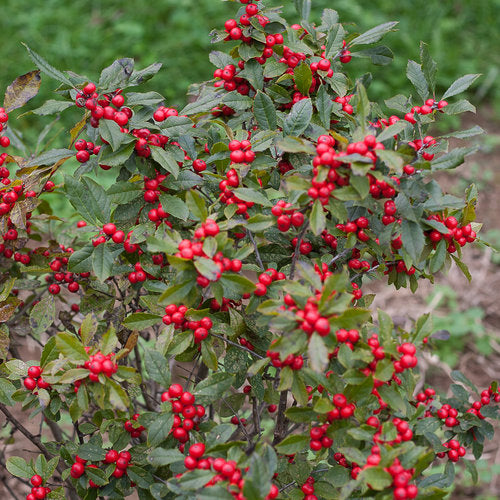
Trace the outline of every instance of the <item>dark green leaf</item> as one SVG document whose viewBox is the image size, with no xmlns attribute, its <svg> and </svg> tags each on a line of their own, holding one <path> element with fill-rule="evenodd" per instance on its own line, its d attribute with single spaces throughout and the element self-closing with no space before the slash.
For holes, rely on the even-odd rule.
<svg viewBox="0 0 500 500">
<path fill-rule="evenodd" d="M 32 307 L 29 317 L 29 323 L 35 335 L 39 335 L 47 330 L 51 326 L 55 319 L 56 312 L 54 296 L 48 295 Z"/>
<path fill-rule="evenodd" d="M 378 41 L 387 33 L 391 31 L 396 31 L 393 29 L 399 22 L 388 22 L 377 26 L 369 30 L 355 38 L 351 41 L 350 46 L 374 43 Z"/>
<path fill-rule="evenodd" d="M 447 90 L 441 99 L 446 99 L 450 97 L 458 94 L 468 89 L 477 78 L 479 78 L 480 74 L 468 74 L 461 77 L 454 82 Z"/>
<path fill-rule="evenodd" d="M 171 152 L 167 151 L 160 147 L 156 146 L 151 146 L 151 157 L 167 171 L 171 173 L 176 180 L 179 173 L 179 166 L 176 160 Z"/>
<path fill-rule="evenodd" d="M 414 86 L 420 96 L 422 100 L 426 100 L 429 94 L 428 85 L 424 74 L 419 64 L 412 60 L 409 60 L 407 66 L 406 74 L 408 78 Z"/>
<path fill-rule="evenodd" d="M 255 117 L 260 128 L 264 130 L 275 130 L 277 126 L 277 119 L 276 114 L 275 107 L 271 98 L 262 92 L 263 91 L 258 90 L 255 96 L 253 110 Z"/>
</svg>

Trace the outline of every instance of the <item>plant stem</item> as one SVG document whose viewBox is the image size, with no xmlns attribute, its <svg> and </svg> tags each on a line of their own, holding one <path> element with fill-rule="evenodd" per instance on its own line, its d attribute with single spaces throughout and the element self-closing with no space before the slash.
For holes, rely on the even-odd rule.
<svg viewBox="0 0 500 500">
<path fill-rule="evenodd" d="M 303 237 L 307 231 L 309 227 L 309 222 L 305 223 L 297 238 L 297 242 L 292 259 L 292 260 L 289 279 L 293 281 L 295 270 L 296 265 L 300 252 L 300 247 Z"/>
</svg>

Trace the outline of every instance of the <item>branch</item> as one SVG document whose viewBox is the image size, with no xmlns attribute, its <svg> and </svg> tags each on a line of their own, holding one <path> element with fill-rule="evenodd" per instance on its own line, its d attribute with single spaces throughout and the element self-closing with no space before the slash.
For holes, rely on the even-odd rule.
<svg viewBox="0 0 500 500">
<path fill-rule="evenodd" d="M 336 255 L 336 256 L 332 258 L 328 265 L 330 266 L 331 265 L 339 259 L 344 257 L 348 255 L 352 250 L 353 249 L 345 249 L 340 253 Z"/>
<path fill-rule="evenodd" d="M 249 349 L 246 347 L 227 339 L 224 337 L 220 335 L 210 332 L 210 336 L 211 335 L 222 340 L 227 343 L 234 346 L 246 351 L 251 354 L 251 355 L 260 359 L 264 359 L 264 356 L 262 356 Z"/>
<path fill-rule="evenodd" d="M 258 248 L 257 244 L 255 240 L 251 231 L 247 229 L 246 232 L 250 239 L 254 247 L 255 253 L 256 258 L 257 262 L 261 268 L 261 269 L 265 270 L 265 266 L 263 264 Z"/>
<path fill-rule="evenodd" d="M 287 408 L 288 390 L 286 390 L 281 392 L 278 410 L 278 416 L 276 424 L 273 442 L 273 445 L 275 445 L 282 441 L 286 433 L 289 420 L 285 417 L 285 412 Z"/>
<path fill-rule="evenodd" d="M 45 446 L 44 446 L 39 437 L 34 435 L 27 429 L 14 417 L 3 403 L 0 403 L 0 410 L 13 425 L 40 450 L 47 460 L 50 460 L 52 457 Z M 68 479 L 65 483 L 68 490 L 69 496 L 73 500 L 78 500 L 78 496 L 73 486 Z M 61 476 L 65 469 L 61 463 L 58 463 L 57 470 Z"/>
<path fill-rule="evenodd" d="M 293 281 L 295 271 L 296 263 L 298 259 L 300 252 L 300 246 L 303 238 L 309 227 L 309 222 L 305 223 L 297 238 L 297 242 L 292 259 L 292 260 L 289 279 Z"/>
</svg>

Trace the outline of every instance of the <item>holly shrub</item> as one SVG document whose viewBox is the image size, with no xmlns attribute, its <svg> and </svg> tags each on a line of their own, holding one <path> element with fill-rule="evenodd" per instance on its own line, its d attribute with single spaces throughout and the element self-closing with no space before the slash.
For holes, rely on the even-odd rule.
<svg viewBox="0 0 500 500">
<path fill-rule="evenodd" d="M 140 499 L 382 499 L 445 498 L 452 487 L 457 465 L 477 478 L 474 460 L 481 456 L 485 439 L 491 439 L 500 395 L 496 382 L 479 390 L 460 372 L 452 372 L 451 392 L 444 397 L 419 377 L 418 351 L 432 348 L 434 330 L 428 314 L 419 318 L 410 331 L 395 327 L 389 314 L 369 310 L 374 296 L 363 291 L 369 280 L 383 280 L 389 287 L 417 289 L 420 280 L 430 280 L 455 263 L 470 279 L 461 248 L 477 240 L 475 219 L 476 187 L 470 186 L 463 200 L 443 192 L 433 175 L 459 166 L 475 147 L 449 148 L 448 137 L 466 138 L 482 131 L 477 127 L 439 137 L 427 135 L 436 119 L 474 109 L 468 101 L 456 99 L 479 75 L 461 76 L 440 98 L 435 95 L 436 65 L 422 42 L 419 62 L 409 60 L 406 73 L 416 90 L 415 96 L 396 95 L 384 103 L 398 114 L 387 116 L 380 104 L 369 102 L 370 73 L 351 81 L 342 70 L 352 57 L 364 57 L 381 66 L 392 61 L 392 51 L 378 42 L 397 25 L 392 21 L 359 34 L 341 25 L 335 10 L 325 9 L 319 27 L 307 22 L 310 1 L 296 1 L 303 22 L 289 26 L 276 9 L 242 0 L 237 14 L 211 36 L 229 50 L 210 53 L 215 79 L 191 87 L 189 103 L 181 110 L 170 108 L 158 92 L 141 93 L 135 89 L 161 69 L 158 63 L 138 71 L 132 59 L 118 59 L 95 79 L 56 69 L 28 47 L 29 55 L 39 69 L 17 78 L 7 90 L 0 116 L 2 156 L 0 336 L 1 348 L 0 409 L 7 421 L 1 440 L 10 443 L 23 433 L 40 452 L 31 462 L 11 455 L 4 466 L 24 483 L 28 500 L 47 498 L 122 499 L 136 491 Z M 38 141 L 41 154 L 21 157 L 10 153 L 9 144 L 20 147 L 20 137 L 9 127 L 8 114 L 36 95 L 42 74 L 58 81 L 57 96 L 31 113 L 55 116 L 71 107 L 79 120 L 67 134 L 68 149 L 51 149 L 45 130 Z M 69 218 L 50 207 L 59 193 L 75 209 Z M 39 344 L 42 356 L 34 360 L 20 360 L 24 344 Z M 36 436 L 24 426 L 27 418 L 43 422 Z M 425 474 L 434 464 L 444 464 L 439 473 Z"/>
</svg>

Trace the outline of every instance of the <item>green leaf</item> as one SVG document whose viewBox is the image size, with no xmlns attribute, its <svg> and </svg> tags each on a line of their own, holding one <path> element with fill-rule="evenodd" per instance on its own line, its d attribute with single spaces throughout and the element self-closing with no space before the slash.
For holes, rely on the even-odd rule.
<svg viewBox="0 0 500 500">
<path fill-rule="evenodd" d="M 326 89 L 326 86 L 322 84 L 319 88 L 317 92 L 316 103 L 316 107 L 318 111 L 321 121 L 322 125 L 328 130 L 330 127 L 331 114 L 333 107 L 333 103 L 331 97 Z"/>
<path fill-rule="evenodd" d="M 171 449 L 155 448 L 147 455 L 147 459 L 150 464 L 155 467 L 159 467 L 172 464 L 178 462 L 184 462 L 184 455 L 177 449 Z"/>
<path fill-rule="evenodd" d="M 401 411 L 405 411 L 406 406 L 402 397 L 395 387 L 387 385 L 383 385 L 378 387 L 378 391 L 383 401 L 387 403 L 389 406 L 395 410 Z"/>
<path fill-rule="evenodd" d="M 161 294 L 158 300 L 158 304 L 161 305 L 173 303 L 181 303 L 196 283 L 195 279 L 181 284 L 175 285 L 170 287 Z"/>
<path fill-rule="evenodd" d="M 477 125 L 475 125 L 475 126 L 469 129 L 454 132 L 440 136 L 443 138 L 452 138 L 450 137 L 456 138 L 463 139 L 483 134 L 485 133 L 484 129 Z"/>
<path fill-rule="evenodd" d="M 276 446 L 277 452 L 283 454 L 287 455 L 291 455 L 300 452 L 308 447 L 310 439 L 308 436 L 303 435 L 299 434 L 295 434 L 287 437 Z"/>
<path fill-rule="evenodd" d="M 59 380 L 59 384 L 73 384 L 77 380 L 79 380 L 88 377 L 89 373 L 89 370 L 85 368 L 75 368 L 67 371 L 63 374 Z"/>
<path fill-rule="evenodd" d="M 68 149 L 53 149 L 39 155 L 27 161 L 22 167 L 27 167 L 49 165 L 53 165 L 58 162 L 65 159 L 72 157 L 74 154 L 74 152 Z"/>
<path fill-rule="evenodd" d="M 121 166 L 130 158 L 134 151 L 135 145 L 132 141 L 131 143 L 121 145 L 116 151 L 113 151 L 110 146 L 106 145 L 102 146 L 99 153 L 98 158 L 98 163 L 102 165 L 113 166 Z"/>
<path fill-rule="evenodd" d="M 172 174 L 175 179 L 177 179 L 180 170 L 177 162 L 175 158 L 171 152 L 167 151 L 160 147 L 156 146 L 151 146 L 151 157 L 168 172 Z"/>
<path fill-rule="evenodd" d="M 45 332 L 53 323 L 55 319 L 56 312 L 54 296 L 52 294 L 45 297 L 32 307 L 29 317 L 30 326 L 34 333 L 37 336 Z"/>
<path fill-rule="evenodd" d="M 126 317 L 122 323 L 125 327 L 131 330 L 143 330 L 157 324 L 161 321 L 161 316 L 153 314 L 140 312 L 138 313 L 133 313 Z"/>
<path fill-rule="evenodd" d="M 303 62 L 294 69 L 294 80 L 297 87 L 301 94 L 305 95 L 309 95 L 309 90 L 311 86 L 312 82 L 312 72 L 309 65 L 305 62 Z"/>
<path fill-rule="evenodd" d="M 88 442 L 80 445 L 78 449 L 78 453 L 77 453 L 79 457 L 85 460 L 97 461 L 104 460 L 106 454 L 106 450 L 96 442 L 92 440 Z"/>
<path fill-rule="evenodd" d="M 232 192 L 240 199 L 244 201 L 254 202 L 259 205 L 266 207 L 273 207 L 274 205 L 264 194 L 263 190 L 257 191 L 259 190 L 248 188 L 237 188 Z"/>
<path fill-rule="evenodd" d="M 245 62 L 245 68 L 238 73 L 238 77 L 244 78 L 248 80 L 251 85 L 257 90 L 262 90 L 264 81 L 263 74 L 263 67 L 254 59 Z"/>
<path fill-rule="evenodd" d="M 43 105 L 33 110 L 32 109 L 32 113 L 42 116 L 50 115 L 61 112 L 70 107 L 74 107 L 74 102 L 67 101 L 47 100 Z"/>
<path fill-rule="evenodd" d="M 377 491 L 380 491 L 390 486 L 393 480 L 391 475 L 381 466 L 375 467 L 368 467 L 361 471 L 361 472 L 356 480 L 362 481 L 366 484 L 369 484 L 371 488 Z"/>
<path fill-rule="evenodd" d="M 115 151 L 125 142 L 129 142 L 132 140 L 128 134 L 125 134 L 120 130 L 120 126 L 111 120 L 101 120 L 99 124 L 99 132 L 104 140 L 109 143 L 113 151 Z"/>
<path fill-rule="evenodd" d="M 208 213 L 205 200 L 201 196 L 196 190 L 191 190 L 186 193 L 186 204 L 189 210 L 194 217 L 199 220 L 203 222 L 207 219 Z"/>
<path fill-rule="evenodd" d="M 200 274 L 205 277 L 211 281 L 216 281 L 218 276 L 221 274 L 220 269 L 214 261 L 215 260 L 203 257 L 199 257 L 194 263 L 195 267 Z"/>
<path fill-rule="evenodd" d="M 222 103 L 230 107 L 235 110 L 244 111 L 249 109 L 253 106 L 253 101 L 250 97 L 242 95 L 236 92 L 230 92 L 222 99 Z"/>
<path fill-rule="evenodd" d="M 75 335 L 68 333 L 62 332 L 64 333 L 59 333 L 56 337 L 56 344 L 57 348 L 62 354 L 68 358 L 73 362 L 83 361 L 87 361 L 89 358 L 89 356 L 85 350 L 81 342 Z"/>
<path fill-rule="evenodd" d="M 358 82 L 357 89 L 357 96 L 358 100 L 357 105 L 357 113 L 361 119 L 361 126 L 364 131 L 366 124 L 366 120 L 370 113 L 370 106 L 371 108 L 370 102 L 367 96 L 366 90 L 364 86 L 361 82 Z"/>
<path fill-rule="evenodd" d="M 470 154 L 474 153 L 478 150 L 478 146 L 470 146 L 472 147 L 455 148 L 450 152 L 437 158 L 432 161 L 432 170 L 440 170 L 456 168 L 458 166 L 464 163 L 465 157 Z"/>
<path fill-rule="evenodd" d="M 382 142 L 386 140 L 391 139 L 396 135 L 400 134 L 405 129 L 410 126 L 409 122 L 404 120 L 400 120 L 395 123 L 384 129 L 377 137 L 377 142 Z M 377 154 L 381 151 L 379 150 Z"/>
<path fill-rule="evenodd" d="M 111 251 L 106 244 L 99 244 L 95 249 L 93 253 L 92 263 L 92 267 L 95 274 L 98 279 L 103 282 L 109 277 L 113 274 L 113 266 L 115 258 L 115 253 L 111 252 Z M 120 252 L 123 250 L 119 248 Z"/>
<path fill-rule="evenodd" d="M 478 394 L 478 390 L 476 386 L 473 384 L 471 380 L 467 378 L 464 374 L 457 370 L 453 370 L 451 373 L 451 378 L 456 381 L 461 383 L 470 388 L 474 393 Z"/>
<path fill-rule="evenodd" d="M 167 359 L 163 355 L 162 353 L 151 349 L 147 349 L 144 354 L 144 364 L 150 378 L 164 387 L 169 387 L 171 378 L 170 371 Z"/>
<path fill-rule="evenodd" d="M 432 94 L 434 94 L 435 88 L 435 75 L 437 70 L 437 66 L 435 62 L 430 55 L 427 44 L 421 41 L 420 44 L 420 54 L 421 68 L 425 76 L 425 78 L 430 88 Z"/>
<path fill-rule="evenodd" d="M 461 77 L 454 82 L 447 90 L 441 99 L 446 99 L 467 90 L 474 81 L 482 75 L 479 74 L 468 74 Z"/>
<path fill-rule="evenodd" d="M 265 215 L 261 213 L 257 213 L 257 214 L 253 216 L 246 220 L 243 224 L 244 228 L 248 230 L 256 233 L 260 233 L 266 229 L 275 225 L 276 223 L 276 218 L 271 215 Z"/>
<path fill-rule="evenodd" d="M 207 92 L 200 97 L 195 101 L 188 104 L 179 112 L 179 115 L 192 115 L 197 114 L 203 112 L 210 111 L 214 107 L 220 102 L 220 97 L 221 93 Z"/>
<path fill-rule="evenodd" d="M 307 98 L 308 99 L 303 99 L 294 104 L 289 114 L 285 119 L 283 125 L 283 130 L 285 135 L 300 136 L 306 129 L 311 121 L 313 110 L 311 99 Z"/>
<path fill-rule="evenodd" d="M 326 30 L 330 29 L 338 23 L 339 17 L 338 13 L 335 10 L 331 9 L 324 9 L 322 15 L 321 22 L 321 26 L 317 28 L 320 30 Z"/>
<path fill-rule="evenodd" d="M 408 78 L 414 86 L 420 96 L 422 100 L 426 100 L 429 94 L 428 84 L 420 65 L 413 60 L 409 60 L 407 66 L 406 74 Z"/>
<path fill-rule="evenodd" d="M 386 22 L 388 23 L 381 24 L 369 30 L 355 38 L 350 42 L 350 46 L 352 47 L 356 45 L 369 44 L 374 43 L 378 41 L 387 33 L 391 31 L 396 31 L 393 29 L 399 22 Z"/>
<path fill-rule="evenodd" d="M 245 277 L 241 275 L 230 273 L 223 273 L 220 282 L 224 288 L 232 291 L 236 294 L 241 296 L 246 293 L 252 293 L 255 289 L 255 285 L 252 281 Z"/>
<path fill-rule="evenodd" d="M 105 192 L 101 187 L 102 193 L 99 189 L 94 193 L 89 187 L 95 184 L 86 184 L 69 175 L 65 175 L 64 180 L 66 194 L 69 201 L 78 212 L 82 218 L 96 226 L 101 226 L 109 221 L 109 200 Z"/>
<path fill-rule="evenodd" d="M 324 208 L 320 201 L 318 199 L 314 202 L 309 219 L 311 229 L 314 235 L 318 236 L 322 233 L 326 226 L 326 218 Z"/>
<path fill-rule="evenodd" d="M 418 223 L 408 220 L 403 220 L 401 227 L 402 232 L 401 235 L 404 249 L 412 259 L 413 263 L 418 263 L 425 243 L 425 238 L 422 227 Z"/>
<path fill-rule="evenodd" d="M 330 59 L 338 53 L 342 49 L 343 45 L 343 41 L 345 37 L 346 33 L 342 25 L 340 24 L 334 24 L 328 32 L 325 47 L 325 55 L 327 59 Z"/>
<path fill-rule="evenodd" d="M 275 107 L 273 102 L 271 98 L 262 92 L 263 91 L 258 90 L 255 96 L 253 110 L 255 117 L 259 126 L 263 130 L 276 130 L 277 126 L 277 120 Z"/>
<path fill-rule="evenodd" d="M 5 464 L 7 469 L 9 473 L 16 477 L 23 478 L 29 478 L 35 474 L 33 469 L 23 458 L 14 456 L 13 457 L 9 457 Z"/>
<path fill-rule="evenodd" d="M 196 398 L 200 400 L 200 404 L 206 404 L 214 402 L 224 396 L 231 386 L 234 378 L 231 374 L 223 372 L 215 372 L 197 385 L 195 393 Z"/>
<path fill-rule="evenodd" d="M 35 52 L 30 49 L 27 45 L 23 43 L 27 50 L 30 57 L 35 64 L 43 73 L 52 78 L 73 88 L 74 86 L 73 84 L 66 75 L 52 66 L 44 59 Z"/>
<path fill-rule="evenodd" d="M 102 70 L 99 81 L 98 86 L 108 91 L 112 91 L 118 87 L 124 87 L 128 82 L 132 74 L 134 66 L 134 60 L 130 58 L 121 58 L 123 59 L 116 60 L 110 65 Z"/>
<path fill-rule="evenodd" d="M 328 362 L 328 351 L 323 340 L 317 333 L 313 333 L 309 340 L 308 347 L 309 364 L 312 370 L 318 372 L 322 372 L 325 368 Z"/>
<path fill-rule="evenodd" d="M 170 411 L 157 414 L 148 429 L 148 435 L 147 437 L 149 445 L 155 447 L 159 445 L 167 436 L 172 427 L 174 419 L 174 416 L 171 411 Z"/>
<path fill-rule="evenodd" d="M 94 251 L 94 247 L 90 242 L 79 250 L 77 250 L 70 256 L 68 264 L 68 269 L 72 272 L 80 273 L 83 272 L 88 272 L 92 270 L 92 256 Z"/>
</svg>

